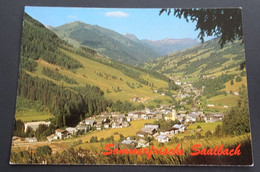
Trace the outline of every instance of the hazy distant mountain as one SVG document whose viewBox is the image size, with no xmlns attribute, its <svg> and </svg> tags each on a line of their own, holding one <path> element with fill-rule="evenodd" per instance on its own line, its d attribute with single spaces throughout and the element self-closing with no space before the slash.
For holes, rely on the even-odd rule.
<svg viewBox="0 0 260 172">
<path fill-rule="evenodd" d="M 148 45 L 152 48 L 157 52 L 161 54 L 161 55 L 165 55 L 182 50 L 188 48 L 190 48 L 199 44 L 199 41 L 198 41 L 194 39 L 189 38 L 177 39 L 172 39 L 166 38 L 162 40 L 142 40 L 142 42 Z"/>
<path fill-rule="evenodd" d="M 142 40 L 140 40 L 133 34 L 128 33 L 124 34 L 124 36 L 131 40 L 142 44 L 151 48 L 155 51 L 161 55 L 167 55 L 171 53 L 195 46 L 199 44 L 200 42 L 194 39 L 188 38 L 178 39 L 174 39 L 166 38 L 162 40 L 150 40 L 146 39 Z"/>
<path fill-rule="evenodd" d="M 154 59 L 160 55 L 151 49 L 152 48 L 141 43 L 137 41 L 133 41 L 118 33 L 114 31 L 95 25 L 91 25 L 81 22 L 77 21 L 70 23 L 54 28 L 53 30 L 58 36 L 73 45 L 78 46 L 86 46 L 90 48 L 94 49 L 103 55 L 122 62 L 130 64 L 138 64 Z"/>
</svg>

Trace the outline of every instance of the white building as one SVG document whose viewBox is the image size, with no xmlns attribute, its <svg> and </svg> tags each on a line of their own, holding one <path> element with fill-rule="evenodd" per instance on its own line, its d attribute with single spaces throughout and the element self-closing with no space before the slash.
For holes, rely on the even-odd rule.
<svg viewBox="0 0 260 172">
<path fill-rule="evenodd" d="M 162 143 L 169 142 L 169 138 L 167 136 L 163 135 L 159 135 L 157 138 L 158 142 Z"/>
</svg>

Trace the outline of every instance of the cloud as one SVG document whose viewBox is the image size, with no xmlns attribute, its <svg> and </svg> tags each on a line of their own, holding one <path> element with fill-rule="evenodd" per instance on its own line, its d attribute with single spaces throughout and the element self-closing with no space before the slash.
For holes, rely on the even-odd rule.
<svg viewBox="0 0 260 172">
<path fill-rule="evenodd" d="M 105 16 L 109 17 L 113 17 L 124 18 L 129 17 L 129 14 L 126 13 L 121 11 L 113 11 L 105 13 Z"/>
<path fill-rule="evenodd" d="M 77 16 L 69 15 L 68 14 L 67 18 L 72 19 L 78 19 L 78 17 Z"/>
</svg>

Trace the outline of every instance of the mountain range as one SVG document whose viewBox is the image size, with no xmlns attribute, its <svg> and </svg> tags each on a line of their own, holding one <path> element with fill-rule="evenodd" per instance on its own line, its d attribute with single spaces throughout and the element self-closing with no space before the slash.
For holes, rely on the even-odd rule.
<svg viewBox="0 0 260 172">
<path fill-rule="evenodd" d="M 140 43 L 133 41 L 118 33 L 114 31 L 95 25 L 91 25 L 81 22 L 78 21 L 70 23 L 52 29 L 59 37 L 73 45 L 77 47 L 81 46 L 85 46 L 91 48 L 95 50 L 102 55 L 121 62 L 134 65 L 150 60 L 154 59 L 160 55 L 151 49 L 151 48 Z"/>
<path fill-rule="evenodd" d="M 160 40 L 149 40 L 147 39 L 139 40 L 134 34 L 126 33 L 124 36 L 131 40 L 142 44 L 149 47 L 155 51 L 161 55 L 159 56 L 164 56 L 169 54 L 175 52 L 189 48 L 190 48 L 199 44 L 200 42 L 195 39 L 187 38 L 179 39 L 175 39 L 167 38 Z"/>
<path fill-rule="evenodd" d="M 97 25 L 92 25 L 84 23 L 79 21 L 74 22 L 65 24 L 61 26 L 53 28 L 48 27 L 56 33 L 60 38 L 77 47 L 84 46 L 95 50 L 102 55 L 110 58 L 124 63 L 133 65 L 142 64 L 145 62 L 152 60 L 160 56 L 164 55 L 191 47 L 200 43 L 196 40 L 190 39 L 191 38 L 179 39 L 171 39 L 167 38 L 162 40 L 139 40 L 135 35 L 128 33 L 123 35 L 112 30 L 101 27 Z"/>
</svg>

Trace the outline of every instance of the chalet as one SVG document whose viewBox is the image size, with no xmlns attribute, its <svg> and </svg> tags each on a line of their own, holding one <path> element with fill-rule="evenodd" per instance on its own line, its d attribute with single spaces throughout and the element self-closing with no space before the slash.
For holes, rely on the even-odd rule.
<svg viewBox="0 0 260 172">
<path fill-rule="evenodd" d="M 216 122 L 221 121 L 224 115 L 222 114 L 206 114 L 204 118 L 204 121 L 207 123 L 212 123 Z"/>
<path fill-rule="evenodd" d="M 58 137 L 58 139 L 63 139 L 67 137 L 68 133 L 66 130 L 61 129 L 57 129 L 56 128 L 55 133 Z"/>
<path fill-rule="evenodd" d="M 156 130 L 158 130 L 159 126 L 160 125 L 148 123 L 145 123 L 144 126 L 144 128 L 152 128 Z"/>
<path fill-rule="evenodd" d="M 181 81 L 178 80 L 176 81 L 175 82 L 176 85 L 181 85 Z"/>
<path fill-rule="evenodd" d="M 86 132 L 90 130 L 91 126 L 84 123 L 82 124 L 78 124 L 76 127 L 76 128 L 78 131 L 82 131 Z"/>
<path fill-rule="evenodd" d="M 110 126 L 110 124 L 109 123 L 105 123 L 104 126 L 104 128 L 108 129 Z"/>
<path fill-rule="evenodd" d="M 181 122 L 179 123 L 183 123 L 185 120 L 185 115 L 176 115 L 177 120 Z"/>
<path fill-rule="evenodd" d="M 102 124 L 97 124 L 96 127 L 97 130 L 102 130 Z"/>
<path fill-rule="evenodd" d="M 139 139 L 137 142 L 137 148 L 141 148 L 148 147 L 149 146 L 149 142 L 143 139 Z"/>
<path fill-rule="evenodd" d="M 122 127 L 129 127 L 129 123 L 125 121 L 122 123 Z"/>
<path fill-rule="evenodd" d="M 122 123 L 118 122 L 113 122 L 112 124 L 112 128 L 122 128 L 122 126 L 123 128 Z"/>
<path fill-rule="evenodd" d="M 151 134 L 141 131 L 138 131 L 137 134 L 138 137 L 143 138 L 147 137 L 151 137 Z"/>
<path fill-rule="evenodd" d="M 141 119 L 147 120 L 148 118 L 149 117 L 145 114 L 141 114 Z"/>
<path fill-rule="evenodd" d="M 199 120 L 200 120 L 200 115 L 196 112 L 192 112 L 186 116 L 186 122 L 194 123 L 195 122 Z"/>
<path fill-rule="evenodd" d="M 173 129 L 178 131 L 179 132 L 184 132 L 185 130 L 185 126 L 181 124 L 175 124 L 173 127 Z M 175 131 L 175 133 L 176 133 L 176 132 Z"/>
<path fill-rule="evenodd" d="M 93 127 L 95 122 L 95 120 L 93 119 L 87 119 L 86 121 L 85 119 L 85 124 L 90 126 Z"/>
<path fill-rule="evenodd" d="M 156 115 L 156 119 L 159 120 L 164 118 L 164 115 L 161 113 L 157 113 Z"/>
<path fill-rule="evenodd" d="M 68 133 L 70 135 L 76 135 L 76 134 L 78 130 L 74 127 L 69 127 L 65 129 Z"/>
<path fill-rule="evenodd" d="M 25 129 L 24 127 L 24 132 L 26 132 L 28 127 L 32 128 L 34 132 L 35 131 L 38 129 L 39 125 L 44 125 L 48 126 L 52 123 L 49 121 L 47 122 L 43 121 L 40 121 L 36 122 L 28 122 L 24 123 Z"/>
<path fill-rule="evenodd" d="M 175 134 L 174 129 L 172 128 L 168 128 L 170 129 L 161 129 L 160 131 L 160 135 L 171 136 Z"/>
<path fill-rule="evenodd" d="M 50 142 L 54 140 L 58 140 L 59 139 L 57 135 L 55 134 L 51 134 L 53 135 L 47 136 L 47 140 Z"/>
<path fill-rule="evenodd" d="M 134 140 L 130 140 L 132 139 L 128 138 L 124 140 L 120 143 L 119 148 L 121 149 L 126 148 L 130 148 L 131 149 L 135 147 L 135 145 L 136 141 Z"/>
<path fill-rule="evenodd" d="M 216 106 L 213 104 L 209 104 L 206 106 L 211 108 Z"/>
<path fill-rule="evenodd" d="M 169 142 L 169 138 L 167 136 L 163 135 L 159 135 L 157 138 L 157 141 L 161 143 Z"/>
<path fill-rule="evenodd" d="M 155 128 L 144 128 L 146 127 L 142 128 L 142 132 L 147 133 L 152 135 L 153 134 L 157 131 L 156 130 Z"/>
<path fill-rule="evenodd" d="M 238 96 L 239 94 L 239 92 L 233 92 L 235 93 L 233 94 Z"/>
</svg>

